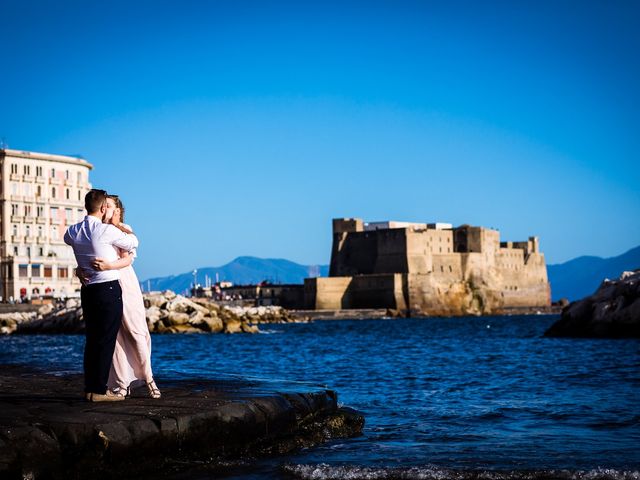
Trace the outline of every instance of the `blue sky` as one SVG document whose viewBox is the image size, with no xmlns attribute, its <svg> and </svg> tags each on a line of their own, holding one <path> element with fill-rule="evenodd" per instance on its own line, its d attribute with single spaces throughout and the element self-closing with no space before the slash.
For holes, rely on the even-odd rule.
<svg viewBox="0 0 640 480">
<path fill-rule="evenodd" d="M 194 1 L 116 2 L 40 2 L 0 0 L 2 68 L 0 79 L 0 135 L 11 148 L 66 154 L 80 154 L 95 165 L 91 183 L 123 196 L 128 217 L 142 241 L 137 267 L 140 278 L 184 272 L 196 267 L 221 265 L 240 255 L 287 258 L 305 264 L 328 263 L 331 245 L 331 219 L 337 216 L 476 224 L 498 228 L 504 240 L 520 240 L 538 234 L 549 263 L 558 263 L 580 255 L 614 256 L 640 244 L 640 88 L 640 2 L 216 2 Z"/>
</svg>

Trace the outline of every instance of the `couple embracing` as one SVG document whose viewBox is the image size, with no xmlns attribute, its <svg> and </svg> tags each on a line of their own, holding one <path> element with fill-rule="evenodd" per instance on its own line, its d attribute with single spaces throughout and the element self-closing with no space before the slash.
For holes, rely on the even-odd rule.
<svg viewBox="0 0 640 480">
<path fill-rule="evenodd" d="M 94 402 L 123 400 L 129 395 L 131 387 L 144 384 L 152 398 L 160 398 L 160 392 L 153 378 L 151 367 L 151 339 L 147 325 L 143 298 L 137 277 L 131 265 L 136 254 L 138 240 L 130 227 L 124 224 L 124 208 L 119 198 L 103 190 L 91 189 L 84 198 L 87 214 L 83 221 L 68 228 L 63 240 L 73 248 L 78 265 L 78 275 L 82 281 L 81 296 L 86 338 L 84 357 L 85 399 Z"/>
</svg>

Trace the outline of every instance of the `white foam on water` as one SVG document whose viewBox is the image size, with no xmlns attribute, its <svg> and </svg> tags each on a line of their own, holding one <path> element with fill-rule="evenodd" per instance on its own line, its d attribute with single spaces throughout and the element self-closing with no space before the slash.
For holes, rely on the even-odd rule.
<svg viewBox="0 0 640 480">
<path fill-rule="evenodd" d="M 537 479 L 554 480 L 640 480 L 640 471 L 624 471 L 612 469 L 600 468 L 586 471 L 576 470 L 517 470 L 509 471 L 475 470 L 463 470 L 447 469 L 435 466 L 405 467 L 387 467 L 337 466 L 338 465 L 316 464 L 283 465 L 283 471 L 305 480 L 390 480 L 394 479 L 403 480 L 444 480 L 448 479 L 461 480 L 533 480 Z"/>
</svg>

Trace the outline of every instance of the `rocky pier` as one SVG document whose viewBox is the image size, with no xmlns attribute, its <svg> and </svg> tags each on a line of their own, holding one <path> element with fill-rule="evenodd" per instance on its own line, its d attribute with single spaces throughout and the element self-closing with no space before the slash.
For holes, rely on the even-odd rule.
<svg viewBox="0 0 640 480">
<path fill-rule="evenodd" d="M 258 333 L 260 323 L 278 323 L 299 322 L 305 320 L 294 316 L 287 310 L 279 306 L 249 307 L 228 307 L 207 299 L 188 298 L 170 291 L 146 293 L 144 297 L 146 312 L 146 319 L 150 332 L 155 333 Z M 0 335 L 17 334 L 75 334 L 84 332 L 84 323 L 79 299 L 69 299 L 64 304 L 58 305 L 48 304 L 26 310 L 0 313 Z"/>
<path fill-rule="evenodd" d="M 320 386 L 258 382 L 239 379 L 184 379 L 176 381 L 157 379 L 163 394 L 161 399 L 150 399 L 142 392 L 134 391 L 132 397 L 122 402 L 96 403 L 85 402 L 82 393 L 82 377 L 78 375 L 54 376 L 16 366 L 0 366 L 0 478 L 132 478 L 136 476 L 178 474 L 190 465 L 215 466 L 230 459 L 286 453 L 336 438 L 356 436 L 362 432 L 364 417 L 354 410 L 339 406 L 336 392 Z"/>
</svg>

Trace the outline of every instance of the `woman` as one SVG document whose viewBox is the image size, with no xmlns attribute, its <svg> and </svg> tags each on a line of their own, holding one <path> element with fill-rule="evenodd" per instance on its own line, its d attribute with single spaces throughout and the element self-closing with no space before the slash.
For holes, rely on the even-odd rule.
<svg viewBox="0 0 640 480">
<path fill-rule="evenodd" d="M 108 387 L 117 395 L 128 396 L 131 388 L 144 383 L 149 393 L 152 398 L 160 398 L 161 394 L 153 378 L 151 366 L 151 339 L 146 320 L 146 315 L 143 298 L 138 279 L 131 265 L 136 252 L 119 251 L 119 260 L 109 263 L 103 259 L 97 257 L 92 264 L 96 270 L 111 270 L 116 269 L 120 271 L 120 282 L 122 290 L 123 310 L 122 324 L 118 334 L 108 383 Z M 117 195 L 109 195 L 107 199 L 107 218 L 112 211 L 111 219 L 106 218 L 106 222 L 110 223 L 126 233 L 133 233 L 130 226 L 124 224 L 124 206 Z"/>
</svg>

